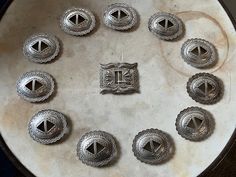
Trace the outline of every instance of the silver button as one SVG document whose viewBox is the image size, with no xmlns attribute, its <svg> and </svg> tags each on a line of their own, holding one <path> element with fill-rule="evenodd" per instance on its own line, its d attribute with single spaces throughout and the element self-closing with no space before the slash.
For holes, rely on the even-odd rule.
<svg viewBox="0 0 236 177">
<path fill-rule="evenodd" d="M 100 83 L 101 93 L 103 94 L 107 93 L 120 94 L 134 93 L 139 91 L 139 81 L 138 76 L 137 63 L 132 64 L 126 63 L 110 63 L 108 64 L 101 64 L 100 73 Z"/>
<path fill-rule="evenodd" d="M 89 33 L 95 28 L 96 22 L 95 17 L 91 11 L 87 9 L 81 8 L 71 8 L 73 9 L 69 9 L 66 11 L 65 12 L 61 18 L 60 23 L 60 25 L 63 31 L 71 35 L 80 36 L 81 36 L 85 35 Z"/>
<path fill-rule="evenodd" d="M 40 102 L 46 100 L 54 91 L 54 82 L 52 76 L 47 73 L 39 71 L 32 71 L 24 74 L 18 79 L 16 86 L 18 95 L 27 101 L 32 102 Z"/>
<path fill-rule="evenodd" d="M 187 91 L 190 97 L 197 102 L 204 104 L 213 104 L 217 102 L 222 98 L 223 94 L 223 84 L 220 79 L 213 75 L 208 73 L 198 73 L 200 74 L 195 74 L 195 75 L 191 77 L 187 83 Z"/>
<path fill-rule="evenodd" d="M 134 138 L 132 147 L 134 154 L 137 158 L 139 160 L 142 162 L 149 164 L 160 164 L 170 160 L 174 153 L 174 144 L 171 137 L 167 134 L 157 129 L 148 129 L 138 133 L 135 138 Z"/>
<path fill-rule="evenodd" d="M 80 160 L 84 163 L 91 166 L 98 167 L 104 166 L 113 161 L 117 156 L 117 148 L 115 140 L 111 134 L 101 131 L 91 131 L 93 132 L 89 132 L 82 136 L 77 146 L 77 154 Z"/>
<path fill-rule="evenodd" d="M 211 114 L 207 111 L 201 108 L 197 107 L 191 107 L 179 112 L 181 113 L 177 116 L 176 123 L 176 128 L 178 132 L 182 137 L 191 141 L 200 141 L 205 139 L 211 135 L 214 129 L 214 120 Z"/>
<path fill-rule="evenodd" d="M 213 66 L 217 61 L 217 54 L 216 49 L 214 46 L 214 45 L 207 41 L 202 39 L 188 39 L 183 45 L 181 51 L 182 58 L 183 58 L 185 62 L 194 67 L 199 68 L 204 68 Z"/>
<path fill-rule="evenodd" d="M 148 27 L 150 32 L 151 32 L 159 38 L 163 40 L 171 40 L 175 39 L 181 35 L 183 34 L 184 29 L 182 20 L 173 14 L 168 13 L 164 12 L 159 12 L 151 16 L 150 20 L 149 18 Z"/>
<path fill-rule="evenodd" d="M 24 44 L 23 51 L 24 55 L 31 61 L 38 63 L 45 63 L 50 61 L 55 58 L 58 54 L 60 49 L 59 41 L 58 40 L 55 36 L 43 33 L 39 33 L 29 37 L 25 42 Z"/>
<path fill-rule="evenodd" d="M 116 3 L 108 6 L 104 13 L 103 19 L 106 26 L 112 29 L 121 31 L 130 29 L 131 28 L 136 25 L 138 19 L 137 14 L 137 13 L 134 8 L 133 8 L 126 4 L 122 3 Z"/>
<path fill-rule="evenodd" d="M 64 136 L 64 134 L 68 132 L 66 117 L 61 113 L 57 111 L 53 110 L 42 110 L 35 114 L 29 122 L 28 127 L 29 133 L 32 138 L 36 141 L 43 144 L 49 144 L 54 143 L 59 140 Z"/>
</svg>

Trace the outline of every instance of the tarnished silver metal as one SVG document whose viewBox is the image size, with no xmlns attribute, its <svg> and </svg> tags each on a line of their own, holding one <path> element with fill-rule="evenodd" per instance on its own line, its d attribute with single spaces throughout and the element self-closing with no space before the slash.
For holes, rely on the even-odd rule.
<svg viewBox="0 0 236 177">
<path fill-rule="evenodd" d="M 176 121 L 176 128 L 178 132 L 182 137 L 191 141 L 200 141 L 205 139 L 211 135 L 214 129 L 215 122 L 211 114 L 207 111 L 201 108 L 197 107 L 190 107 L 186 109 L 185 109 L 178 114 Z"/>
<path fill-rule="evenodd" d="M 139 81 L 138 76 L 137 63 L 132 64 L 124 63 L 111 63 L 107 64 L 101 64 L 100 73 L 100 83 L 101 93 L 103 94 L 107 93 L 120 94 L 125 94 L 130 93 L 139 92 Z"/>
<path fill-rule="evenodd" d="M 94 15 L 90 10 L 82 8 L 72 8 L 65 11 L 60 20 L 60 25 L 63 31 L 71 35 L 80 36 L 81 36 L 85 35 L 89 33 L 94 29 L 96 24 L 96 20 Z"/>
<path fill-rule="evenodd" d="M 54 89 L 54 81 L 52 77 L 52 76 L 47 73 L 39 71 L 33 71 L 23 74 L 18 80 L 16 86 L 17 91 L 18 95 L 27 101 L 32 102 L 40 102 L 45 100 L 53 93 Z"/>
<path fill-rule="evenodd" d="M 159 38 L 163 40 L 171 40 L 175 39 L 183 34 L 184 30 L 184 26 L 182 20 L 176 16 L 176 15 L 165 12 L 159 12 L 151 16 L 150 20 L 149 18 L 148 27 L 150 32 L 151 32 Z"/>
<path fill-rule="evenodd" d="M 55 143 L 55 142 L 60 140 L 68 130 L 66 118 L 63 114 L 57 111 L 53 110 L 41 110 L 32 117 L 28 124 L 28 130 L 31 137 L 36 141 L 43 144 L 50 144 Z"/>
<path fill-rule="evenodd" d="M 98 167 L 104 166 L 114 161 L 117 156 L 117 148 L 115 140 L 112 135 L 106 132 L 102 131 L 93 131 L 87 133 L 81 137 L 77 146 L 77 154 L 80 160 L 84 163 L 91 166 Z"/>
<path fill-rule="evenodd" d="M 148 129 L 138 133 L 135 138 L 134 138 L 132 147 L 134 154 L 137 158 L 139 160 L 142 162 L 150 164 L 160 164 L 170 160 L 174 152 L 174 145 L 171 137 L 167 134 L 160 130 L 156 129 Z"/>
<path fill-rule="evenodd" d="M 217 61 L 217 54 L 216 49 L 213 44 L 203 39 L 199 39 L 195 38 L 196 39 L 190 39 L 186 41 L 183 45 L 181 49 L 181 55 L 185 62 L 194 67 L 199 68 L 205 68 L 213 66 Z"/>
<path fill-rule="evenodd" d="M 30 36 L 25 42 L 23 48 L 23 52 L 26 57 L 31 61 L 38 63 L 45 63 L 50 61 L 54 59 L 58 54 L 60 49 L 60 45 L 58 40 L 55 36 L 48 34 L 44 33 L 40 33 Z"/>
<path fill-rule="evenodd" d="M 195 75 L 191 77 L 187 83 L 187 91 L 190 97 L 197 102 L 204 104 L 213 104 L 217 102 L 222 98 L 224 89 L 222 81 L 220 79 L 213 75 L 208 73 L 198 73 L 200 74 L 195 74 Z"/>
<path fill-rule="evenodd" d="M 104 24 L 108 27 L 114 30 L 118 30 L 120 31 L 127 30 L 133 27 L 137 24 L 138 17 L 137 13 L 134 8 L 133 8 L 126 4 L 122 3 L 116 3 L 108 6 L 104 13 L 103 18 Z"/>
</svg>

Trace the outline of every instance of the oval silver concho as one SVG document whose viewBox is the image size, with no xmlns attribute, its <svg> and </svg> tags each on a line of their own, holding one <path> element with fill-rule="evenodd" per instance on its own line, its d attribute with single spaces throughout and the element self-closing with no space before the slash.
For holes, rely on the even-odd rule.
<svg viewBox="0 0 236 177">
<path fill-rule="evenodd" d="M 137 24 L 138 18 L 137 11 L 136 13 L 135 9 L 126 4 L 122 3 L 116 3 L 108 6 L 104 13 L 103 18 L 104 24 L 108 27 L 114 30 L 117 30 L 122 31 L 127 30 L 133 27 Z"/>
<path fill-rule="evenodd" d="M 24 43 L 23 51 L 24 55 L 31 61 L 38 63 L 45 63 L 50 61 L 54 59 L 58 54 L 60 49 L 60 45 L 58 40 L 55 36 L 44 33 L 41 33 L 30 36 Z"/>
<path fill-rule="evenodd" d="M 162 131 L 161 131 L 157 129 L 148 129 L 138 133 L 135 138 L 134 138 L 132 147 L 134 154 L 139 161 L 149 164 L 160 164 L 165 162 L 170 159 L 173 155 L 174 151 L 174 145 L 172 140 L 170 136 Z"/>
<path fill-rule="evenodd" d="M 187 91 L 190 97 L 197 102 L 204 104 L 212 104 L 216 103 L 222 98 L 224 90 L 223 88 L 223 84 L 220 79 L 213 75 L 208 73 L 199 73 L 192 76 L 187 83 Z"/>
<path fill-rule="evenodd" d="M 23 74 L 18 80 L 16 86 L 17 91 L 18 95 L 24 99 L 25 100 L 31 102 L 40 102 L 46 100 L 54 91 L 54 81 L 52 77 L 52 76 L 45 72 L 37 71 L 33 71 Z"/>
<path fill-rule="evenodd" d="M 93 14 L 90 10 L 82 8 L 71 8 L 73 9 L 68 9 L 63 15 L 60 20 L 60 25 L 62 30 L 68 34 L 76 36 L 81 36 L 85 35 L 89 33 L 95 28 L 96 22 L 95 16 Z"/>
<path fill-rule="evenodd" d="M 179 134 L 180 135 L 184 138 L 191 141 L 200 141 L 205 139 L 209 137 L 212 133 L 214 129 L 214 124 L 215 126 L 214 120 L 211 114 L 207 111 L 201 108 L 197 107 L 190 107 L 186 109 L 185 109 L 178 114 L 176 121 L 176 128 Z"/>
<path fill-rule="evenodd" d="M 184 26 L 182 20 L 176 16 L 176 15 L 164 12 L 159 12 L 151 16 L 150 20 L 149 18 L 148 27 L 150 32 L 151 32 L 159 38 L 163 40 L 171 40 L 175 39 L 183 34 L 184 30 Z"/>
<path fill-rule="evenodd" d="M 217 54 L 216 49 L 213 44 L 212 44 L 206 40 L 194 38 L 196 39 L 190 39 L 186 41 L 183 45 L 181 49 L 181 55 L 185 62 L 194 67 L 199 68 L 205 68 L 210 67 L 216 64 L 217 60 Z"/>
<path fill-rule="evenodd" d="M 28 124 L 28 128 L 30 136 L 36 141 L 43 144 L 50 144 L 55 143 L 55 142 L 60 140 L 68 130 L 66 118 L 63 114 L 57 111 L 53 110 L 42 110 L 35 114 L 31 119 Z"/>
<path fill-rule="evenodd" d="M 82 136 L 77 146 L 77 154 L 80 160 L 84 163 L 91 166 L 95 167 L 99 167 L 107 165 L 107 164 L 112 162 L 117 156 L 117 148 L 115 140 L 112 135 L 106 132 L 100 131 L 91 131 L 93 132 L 89 132 Z"/>
</svg>

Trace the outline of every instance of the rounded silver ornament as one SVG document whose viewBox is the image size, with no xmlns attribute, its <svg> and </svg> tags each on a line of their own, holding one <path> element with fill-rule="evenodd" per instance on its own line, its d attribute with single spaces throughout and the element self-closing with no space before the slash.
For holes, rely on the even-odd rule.
<svg viewBox="0 0 236 177">
<path fill-rule="evenodd" d="M 62 30 L 68 34 L 76 36 L 81 36 L 85 35 L 89 33 L 94 29 L 96 24 L 96 20 L 94 15 L 90 10 L 82 8 L 72 8 L 65 11 L 60 20 L 60 25 Z"/>
<path fill-rule="evenodd" d="M 60 49 L 60 45 L 58 40 L 55 36 L 48 34 L 44 33 L 41 33 L 30 36 L 25 42 L 23 48 L 23 52 L 24 54 L 30 61 L 38 63 L 46 63 L 54 59 L 59 53 Z"/>
<path fill-rule="evenodd" d="M 54 81 L 52 77 L 52 76 L 45 72 L 39 71 L 31 71 L 23 74 L 18 80 L 16 86 L 17 92 L 20 97 L 27 101 L 32 102 L 40 102 L 45 100 L 51 96 L 54 91 Z"/>
<path fill-rule="evenodd" d="M 57 111 L 48 109 L 49 110 L 42 110 L 35 114 L 31 119 L 28 124 L 28 130 L 31 137 L 36 141 L 43 144 L 51 144 L 56 142 L 60 140 L 64 135 L 64 134 L 68 132 L 68 130 L 66 118 L 63 114 Z"/>
<path fill-rule="evenodd" d="M 79 142 L 77 146 L 77 154 L 80 160 L 85 164 L 90 165 L 88 166 L 99 167 L 104 166 L 112 162 L 117 156 L 117 148 L 115 140 L 112 135 L 106 132 L 102 131 L 92 131 L 83 135 L 79 141 Z"/>
<path fill-rule="evenodd" d="M 190 39 L 186 41 L 183 45 L 181 49 L 181 55 L 185 62 L 194 67 L 199 68 L 206 68 L 211 67 L 215 65 L 217 61 L 217 53 L 216 49 L 213 44 L 203 39 L 200 39 L 196 38 L 194 39 Z"/>
<path fill-rule="evenodd" d="M 114 30 L 123 31 L 128 30 L 136 25 L 138 20 L 138 16 L 136 10 L 128 5 L 124 3 L 116 3 L 108 6 L 105 11 L 103 17 L 104 24 L 108 27 Z"/>
<path fill-rule="evenodd" d="M 138 133 L 134 138 L 132 147 L 134 154 L 139 161 L 149 164 L 160 164 L 165 162 L 169 160 L 172 156 L 174 152 L 174 145 L 172 140 L 170 136 L 162 131 L 157 129 L 148 129 Z"/>
<path fill-rule="evenodd" d="M 209 137 L 212 133 L 213 132 L 215 123 L 213 118 L 211 114 L 207 111 L 201 108 L 197 107 L 190 107 L 186 109 L 185 109 L 178 114 L 176 121 L 176 128 L 178 132 L 178 134 L 182 136 L 184 138 L 191 141 L 200 141 L 205 139 Z"/>
<path fill-rule="evenodd" d="M 204 104 L 212 104 L 216 103 L 222 98 L 224 90 L 222 81 L 220 79 L 213 75 L 208 73 L 199 73 L 194 75 L 188 80 L 187 85 L 187 91 L 190 97 L 197 102 Z"/>
<path fill-rule="evenodd" d="M 170 13 L 164 12 L 158 12 L 150 17 L 148 24 L 149 31 L 153 33 L 154 35 L 163 40 L 171 40 L 175 39 L 183 34 L 184 30 L 184 26 L 182 20 L 175 15 Z"/>
</svg>

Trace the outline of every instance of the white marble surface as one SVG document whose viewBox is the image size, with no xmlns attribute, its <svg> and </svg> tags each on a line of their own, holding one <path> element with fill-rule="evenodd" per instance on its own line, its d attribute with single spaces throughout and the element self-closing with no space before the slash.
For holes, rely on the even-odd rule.
<svg viewBox="0 0 236 177">
<path fill-rule="evenodd" d="M 1 79 L 0 86 L 1 90 L 0 99 L 0 131 L 8 146 L 20 161 L 38 177 L 128 177 L 132 176 L 139 177 L 195 177 L 203 171 L 219 154 L 229 139 L 235 127 L 236 81 L 236 64 L 235 57 L 236 37 L 234 28 L 220 4 L 215 0 L 144 0 L 88 0 L 72 0 L 68 1 L 62 0 L 22 0 L 13 2 L 0 23 L 0 71 Z M 121 147 L 121 154 L 117 163 L 110 167 L 98 169 L 86 166 L 80 162 L 76 156 L 76 144 L 82 134 L 91 130 L 101 130 L 108 131 L 116 137 Z M 176 147 L 175 157 L 167 163 L 159 166 L 152 166 L 141 163 L 134 157 L 131 148 L 133 138 L 140 131 L 148 128 L 158 128 L 169 133 L 173 137 Z M 105 95 L 99 94 L 99 63 L 120 62 L 122 53 L 124 57 L 123 61 L 132 63 L 137 61 L 140 78 L 140 94 L 127 95 L 123 96 Z M 27 123 L 34 113 L 45 108 L 50 108 L 63 112 L 70 118 L 72 125 L 72 131 L 70 135 L 63 143 L 50 146 L 41 145 L 31 139 L 27 132 Z M 216 128 L 214 134 L 205 141 L 197 143 L 186 141 L 178 135 L 175 129 L 175 120 L 178 113 L 187 106 L 200 106 L 208 110 L 214 115 L 216 122 Z M 50 102 L 42 104 L 33 104 L 25 102 L 16 95 L 15 82 L 22 73 L 35 69 L 48 72 L 55 77 L 58 87 L 56 96 Z M 47 32 L 58 35 L 63 44 L 63 51 L 59 59 L 50 64 L 42 65 L 29 62 L 22 54 L 22 44 L 27 37 L 36 32 Z M 223 99 L 217 104 L 210 106 L 201 105 L 195 102 L 187 95 L 185 87 L 188 79 L 192 74 L 202 71 L 214 73 L 223 80 L 225 87 L 225 93 Z M 184 63 L 180 55 L 180 50 L 182 43 L 192 37 L 200 37 L 210 41 L 218 48 L 219 62 L 212 70 L 197 70 Z M 73 37 L 66 34 L 59 28 L 59 18 L 63 11 L 72 6 L 88 8 L 96 14 L 98 23 L 97 29 L 93 34 L 86 37 Z M 140 15 L 140 25 L 135 31 L 127 33 L 113 31 L 103 26 L 101 18 L 102 12 L 107 5 L 115 2 L 125 2 L 133 6 Z M 176 42 L 167 42 L 161 41 L 155 37 L 148 31 L 147 24 L 149 17 L 157 11 L 165 11 L 177 14 L 184 22 L 186 26 L 186 35 L 180 40 Z"/>
</svg>

